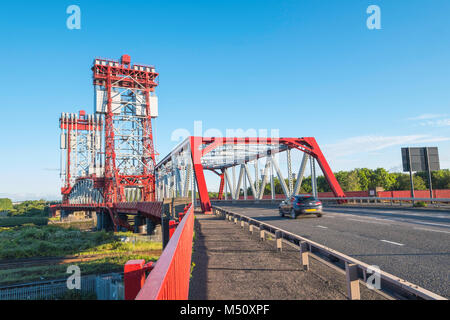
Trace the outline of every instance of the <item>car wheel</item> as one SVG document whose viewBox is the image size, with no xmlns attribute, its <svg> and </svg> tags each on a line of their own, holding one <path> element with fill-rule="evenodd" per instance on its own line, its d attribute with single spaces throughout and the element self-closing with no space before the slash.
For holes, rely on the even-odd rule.
<svg viewBox="0 0 450 320">
<path fill-rule="evenodd" d="M 322 213 L 317 213 L 317 215 L 316 213 L 317 217 L 320 217 L 318 218 L 322 217 Z"/>
<path fill-rule="evenodd" d="M 297 217 L 294 209 L 292 209 L 291 212 L 291 217 L 292 219 L 296 219 L 296 217 Z"/>
<path fill-rule="evenodd" d="M 279 209 L 279 215 L 282 217 L 284 217 L 284 213 L 282 209 Z"/>
</svg>

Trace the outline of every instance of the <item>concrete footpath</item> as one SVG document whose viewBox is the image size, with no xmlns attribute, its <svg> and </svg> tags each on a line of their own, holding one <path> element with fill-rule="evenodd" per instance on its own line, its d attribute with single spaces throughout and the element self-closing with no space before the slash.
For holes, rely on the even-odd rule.
<svg viewBox="0 0 450 320">
<path fill-rule="evenodd" d="M 259 232 L 250 233 L 247 228 L 241 230 L 240 226 L 213 215 L 207 215 L 197 214 L 195 222 L 195 239 L 192 260 L 195 265 L 192 274 L 190 285 L 189 299 L 194 300 L 339 300 L 346 300 L 346 291 L 345 274 L 323 263 L 310 255 L 310 271 L 303 271 L 299 264 L 299 250 L 284 243 L 282 252 L 277 251 L 275 241 L 268 236 L 266 241 L 259 241 Z M 386 299 L 381 295 L 361 285 L 361 298 L 369 300 Z"/>
</svg>

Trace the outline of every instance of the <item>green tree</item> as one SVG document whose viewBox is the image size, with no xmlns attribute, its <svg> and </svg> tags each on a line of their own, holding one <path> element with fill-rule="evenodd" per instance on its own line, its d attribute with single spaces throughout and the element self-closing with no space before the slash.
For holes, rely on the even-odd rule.
<svg viewBox="0 0 450 320">
<path fill-rule="evenodd" d="M 7 198 L 0 198 L 0 211 L 5 211 L 13 209 L 13 205 L 11 199 Z"/>
<path fill-rule="evenodd" d="M 372 179 L 373 175 L 373 171 L 369 169 L 365 168 L 356 169 L 356 170 L 359 180 L 359 185 L 360 183 L 361 190 L 368 190 L 371 186 Z"/>
<path fill-rule="evenodd" d="M 442 170 L 432 172 L 432 179 L 433 189 L 449 189 L 450 187 L 450 170 L 446 169 Z M 426 189 L 430 188 L 429 187 L 428 173 L 426 172 L 418 172 L 414 175 L 420 176 L 422 178 L 426 185 Z"/>
<path fill-rule="evenodd" d="M 393 174 L 395 178 L 396 181 L 392 189 L 393 190 L 410 190 L 411 187 L 409 174 L 395 173 L 397 174 Z M 417 190 L 424 190 L 427 188 L 425 183 L 423 179 L 419 176 L 415 175 L 413 175 L 414 189 Z"/>
<path fill-rule="evenodd" d="M 371 188 L 381 187 L 385 189 L 386 190 L 392 190 L 394 185 L 395 185 L 395 176 L 389 173 L 386 169 L 382 168 L 377 168 L 373 173 L 371 184 L 368 186 Z"/>
</svg>

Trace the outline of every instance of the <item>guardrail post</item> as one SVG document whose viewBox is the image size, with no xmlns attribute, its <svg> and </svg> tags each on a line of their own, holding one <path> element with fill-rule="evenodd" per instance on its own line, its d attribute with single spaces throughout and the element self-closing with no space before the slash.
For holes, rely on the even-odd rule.
<svg viewBox="0 0 450 320">
<path fill-rule="evenodd" d="M 277 250 L 281 252 L 282 250 L 282 233 L 281 231 L 277 231 L 275 232 L 276 240 Z"/>
<path fill-rule="evenodd" d="M 168 217 L 164 216 L 161 217 L 162 236 L 162 241 L 163 249 L 164 249 L 169 241 L 170 237 L 169 224 L 170 219 Z"/>
<path fill-rule="evenodd" d="M 174 220 L 170 220 L 169 223 L 169 241 L 170 239 L 173 235 L 179 223 Z"/>
<path fill-rule="evenodd" d="M 309 255 L 308 246 L 306 242 L 302 241 L 300 243 L 300 261 L 302 265 L 304 271 L 308 271 L 309 269 Z"/>
<path fill-rule="evenodd" d="M 234 219 L 234 223 L 237 224 L 238 220 L 238 218 L 236 216 Z"/>
<path fill-rule="evenodd" d="M 241 222 L 241 228 L 244 228 L 245 226 L 245 222 L 243 218 L 242 217 L 240 218 Z"/>
<path fill-rule="evenodd" d="M 250 222 L 249 224 L 249 231 L 252 235 L 253 233 L 253 226 Z"/>
<path fill-rule="evenodd" d="M 139 292 L 143 286 L 145 282 L 145 273 L 143 269 L 145 264 L 145 260 L 142 259 L 138 260 L 131 260 L 126 263 L 124 267 L 124 300 L 134 300 Z"/>
<path fill-rule="evenodd" d="M 265 241 L 265 231 L 262 229 L 260 229 L 260 239 L 261 241 Z"/>
<path fill-rule="evenodd" d="M 353 300 L 360 300 L 360 289 L 358 275 L 358 268 L 356 264 L 350 264 L 346 262 L 345 264 L 346 268 L 346 279 L 347 283 L 348 299 Z"/>
</svg>

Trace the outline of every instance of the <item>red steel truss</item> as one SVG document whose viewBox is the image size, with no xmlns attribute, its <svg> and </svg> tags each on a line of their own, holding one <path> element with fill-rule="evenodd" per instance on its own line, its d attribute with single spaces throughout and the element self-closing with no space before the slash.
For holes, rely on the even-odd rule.
<svg viewBox="0 0 450 320">
<path fill-rule="evenodd" d="M 210 170 L 218 175 L 221 179 L 219 194 L 219 198 L 222 198 L 224 183 L 224 170 L 231 167 L 241 164 L 241 165 L 260 158 L 269 157 L 274 154 L 294 149 L 299 150 L 313 159 L 317 161 L 333 193 L 337 197 L 345 197 L 344 193 L 333 173 L 315 138 L 311 137 L 299 138 L 241 138 L 195 137 L 193 136 L 188 138 L 170 154 L 163 159 L 157 166 L 156 169 L 159 199 L 165 197 L 174 195 L 167 195 L 167 176 L 180 176 L 180 173 L 174 173 L 179 167 L 179 163 L 186 163 L 186 153 L 191 159 L 191 164 L 194 174 L 200 200 L 200 203 L 203 213 L 211 213 L 211 206 L 204 174 L 204 170 Z M 244 146 L 240 154 L 234 154 L 233 158 L 226 158 L 226 146 L 238 146 L 236 145 Z M 250 149 L 250 146 L 255 147 L 261 146 L 265 148 L 255 151 L 249 152 L 246 148 Z M 182 196 L 187 196 L 187 190 L 181 187 Z M 186 174 L 187 180 L 190 174 Z M 218 154 L 222 152 L 223 155 Z"/>
</svg>

